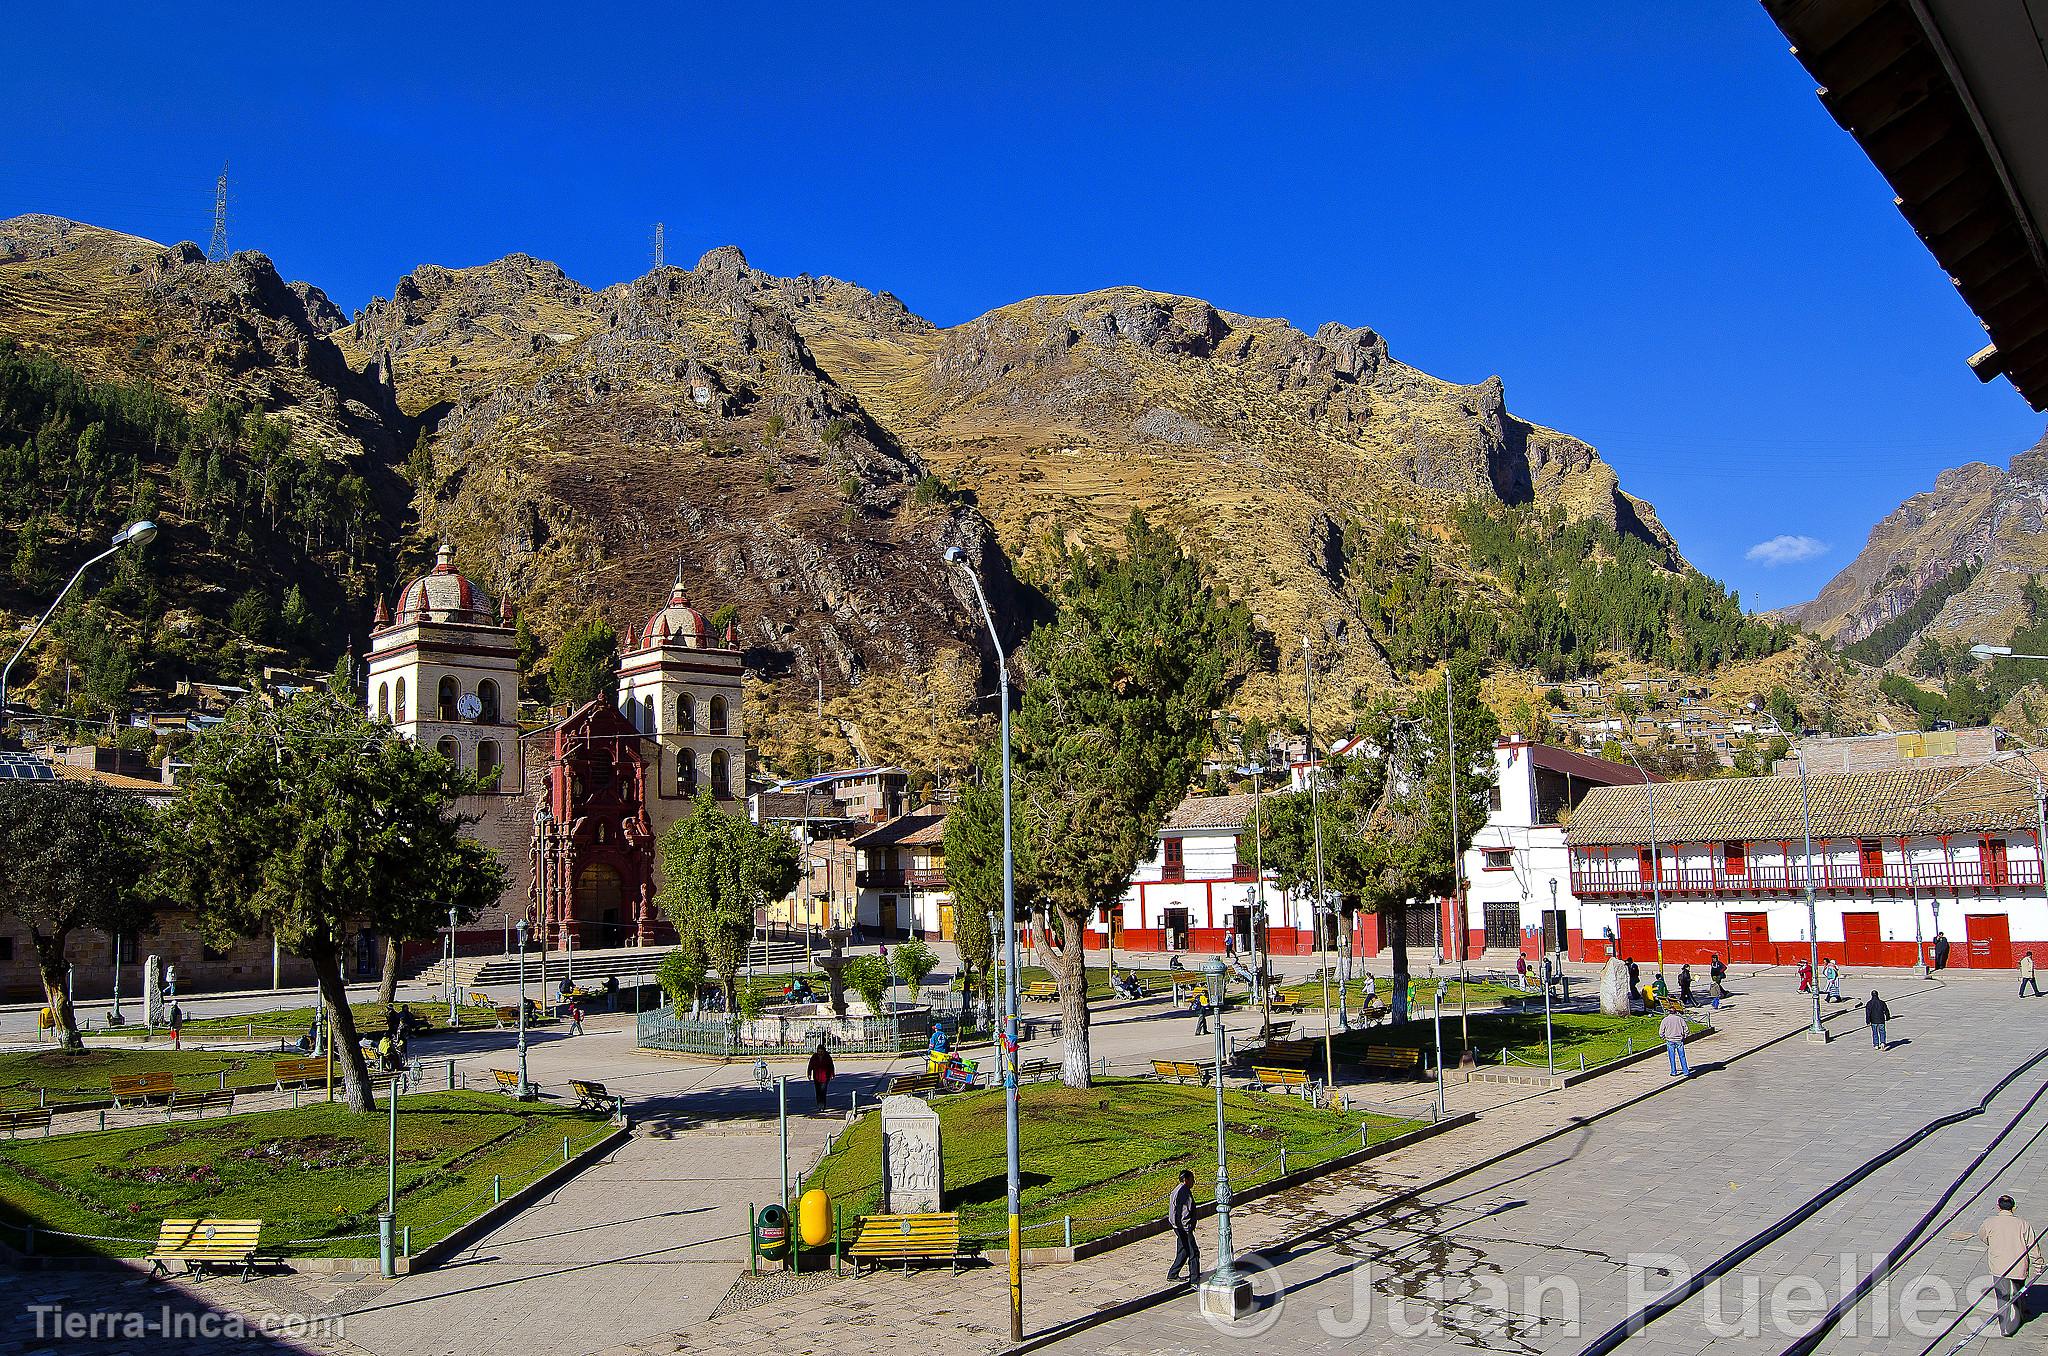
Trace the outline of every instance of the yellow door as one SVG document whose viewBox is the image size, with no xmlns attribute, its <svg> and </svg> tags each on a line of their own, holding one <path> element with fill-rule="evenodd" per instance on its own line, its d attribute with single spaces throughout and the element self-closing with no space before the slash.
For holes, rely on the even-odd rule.
<svg viewBox="0 0 2048 1356">
<path fill-rule="evenodd" d="M 949 905 L 942 905 L 940 909 L 940 939 L 949 941 L 954 939 L 954 909 Z"/>
</svg>

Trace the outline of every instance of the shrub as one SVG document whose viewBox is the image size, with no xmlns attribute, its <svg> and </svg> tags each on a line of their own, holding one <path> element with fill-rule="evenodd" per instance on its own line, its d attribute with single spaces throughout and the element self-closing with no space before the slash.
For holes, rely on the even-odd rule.
<svg viewBox="0 0 2048 1356">
<path fill-rule="evenodd" d="M 913 989 L 921 987 L 925 979 L 937 965 L 938 957 L 921 939 L 911 938 L 896 948 L 891 954 L 891 966 L 897 978 Z"/>
<path fill-rule="evenodd" d="M 877 955 L 860 955 L 850 960 L 843 969 L 843 982 L 866 1002 L 873 1015 L 883 1014 L 883 995 L 888 985 L 889 975 L 888 968 Z"/>
<path fill-rule="evenodd" d="M 832 419 L 822 426 L 819 435 L 821 441 L 828 447 L 836 447 L 853 429 L 853 423 L 844 419 Z"/>
<path fill-rule="evenodd" d="M 680 949 L 672 949 L 662 958 L 657 971 L 657 982 L 670 1001 L 678 1016 L 686 1015 L 697 991 L 706 979 L 706 966 L 701 958 L 690 956 Z"/>
</svg>

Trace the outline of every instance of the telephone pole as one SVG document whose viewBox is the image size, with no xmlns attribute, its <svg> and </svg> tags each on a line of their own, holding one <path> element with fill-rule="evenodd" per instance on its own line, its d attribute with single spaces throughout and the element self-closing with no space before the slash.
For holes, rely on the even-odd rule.
<svg viewBox="0 0 2048 1356">
<path fill-rule="evenodd" d="M 228 164 L 224 161 L 222 170 L 217 180 L 214 205 L 212 232 L 206 257 L 211 261 L 224 261 L 228 256 L 227 230 Z"/>
</svg>

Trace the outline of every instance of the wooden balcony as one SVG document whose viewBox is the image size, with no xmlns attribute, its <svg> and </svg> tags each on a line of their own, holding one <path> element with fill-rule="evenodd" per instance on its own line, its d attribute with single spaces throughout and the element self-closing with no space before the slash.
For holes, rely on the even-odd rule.
<svg viewBox="0 0 2048 1356">
<path fill-rule="evenodd" d="M 1722 863 L 1680 867 L 1666 863 L 1656 883 L 1634 857 L 1616 858 L 1610 861 L 1573 861 L 1570 870 L 1572 892 L 1580 897 L 1667 895 L 1699 897 L 1798 894 L 1807 888 L 1806 863 L 1749 863 L 1744 871 L 1730 873 Z M 1879 871 L 1860 861 L 1814 861 L 1811 880 L 1815 891 L 1907 894 L 1916 890 L 1943 893 L 2037 887 L 2042 883 L 2041 863 L 2025 860 L 2006 863 L 1954 862 L 1912 863 L 1887 860 Z"/>
</svg>

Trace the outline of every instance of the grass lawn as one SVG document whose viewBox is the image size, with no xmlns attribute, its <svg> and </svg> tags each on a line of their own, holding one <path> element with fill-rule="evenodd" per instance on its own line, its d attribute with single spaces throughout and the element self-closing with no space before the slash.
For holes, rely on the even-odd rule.
<svg viewBox="0 0 2048 1356">
<path fill-rule="evenodd" d="M 290 1110 L 0 1143 L 0 1217 L 15 1226 L 31 1221 L 41 1230 L 152 1240 L 162 1218 L 197 1216 L 263 1219 L 265 1246 L 306 1239 L 287 1250 L 297 1256 L 375 1255 L 376 1240 L 340 1237 L 373 1232 L 385 1199 L 387 1114 L 352 1115 L 340 1104 L 318 1103 Z M 446 1092 L 405 1096 L 398 1111 L 399 1223 L 411 1226 L 414 1251 L 446 1235 L 490 1204 L 492 1174 L 502 1174 L 507 1192 L 560 1163 L 564 1134 L 578 1148 L 606 1132 L 605 1117 L 480 1093 Z M 121 1255 L 145 1254 L 146 1244 L 70 1241 L 62 1246 Z"/>
<path fill-rule="evenodd" d="M 1062 1217 L 1071 1215 L 1077 1243 L 1162 1215 L 1175 1175 L 1183 1167 L 1196 1171 L 1198 1199 L 1209 1200 L 1214 1180 L 1214 1092 L 1208 1089 L 1137 1079 L 1108 1079 L 1083 1092 L 1054 1083 L 1030 1083 L 1019 1089 L 1023 1170 L 1021 1201 L 1027 1247 L 1059 1244 Z M 1362 1119 L 1373 1142 L 1416 1127 L 1420 1123 L 1316 1110 L 1295 1099 L 1229 1090 L 1225 1098 L 1232 1185 L 1244 1188 L 1278 1176 L 1278 1150 L 1286 1146 L 1290 1172 L 1359 1148 Z M 987 1089 L 934 1099 L 941 1117 L 947 1208 L 963 1211 L 963 1233 L 984 1238 L 999 1237 L 1005 1230 L 1005 1134 L 1002 1090 Z M 845 1132 L 803 1186 L 825 1188 L 847 1219 L 880 1209 L 879 1115 L 867 1114 Z"/>
<path fill-rule="evenodd" d="M 1531 992 L 1488 981 L 1474 981 L 1462 984 L 1453 978 L 1448 984 L 1444 1001 L 1447 1011 L 1458 1004 L 1462 995 L 1474 1006 L 1495 1007 L 1508 998 Z M 1276 984 L 1275 992 L 1319 1010 L 1324 999 L 1320 981 L 1301 980 Z M 1339 1003 L 1340 988 L 1349 1006 L 1356 1010 L 1368 995 L 1366 980 L 1355 978 L 1340 986 L 1333 979 L 1330 989 L 1330 1001 L 1333 1008 Z M 1434 1002 L 1435 982 L 1427 979 L 1411 977 L 1411 991 L 1424 1011 Z M 1391 1002 L 1392 980 L 1387 978 L 1373 981 L 1371 992 L 1383 1003 Z"/>
<path fill-rule="evenodd" d="M 205 998 L 180 999 L 185 1016 L 180 1036 L 195 1041 L 298 1039 L 313 1025 L 314 1008 L 305 1006 L 209 1017 L 203 1015 Z M 375 1002 L 350 1004 L 359 1034 L 374 1037 L 382 1034 L 385 1026 L 384 1005 Z M 439 1003 L 414 1001 L 404 1004 L 433 1029 L 446 1029 L 447 1009 L 445 999 Z M 495 1008 L 458 1005 L 458 1025 L 467 1028 L 487 1028 L 496 1026 Z M 146 1039 L 163 1035 L 162 1027 L 152 1032 L 137 1021 L 124 1028 L 96 1029 L 89 1034 L 96 1039 Z"/>
<path fill-rule="evenodd" d="M 132 1050 L 99 1046 L 74 1054 L 54 1050 L 0 1053 L 0 1110 L 37 1106 L 40 1091 L 44 1104 L 56 1107 L 68 1102 L 106 1101 L 112 1076 L 172 1072 L 181 1091 L 212 1090 L 222 1086 L 221 1073 L 225 1072 L 225 1087 L 273 1090 L 277 1081 L 273 1068 L 277 1060 L 301 1058 L 295 1053 L 211 1051 Z M 334 1085 L 340 1089 L 343 1077 L 337 1064 Z"/>
<path fill-rule="evenodd" d="M 1552 1029 L 1558 1066 L 1577 1065 L 1582 1054 L 1588 1067 L 1627 1055 L 1631 1038 L 1637 1051 L 1662 1045 L 1656 1033 L 1661 1017 L 1656 1015 L 1625 1018 L 1573 1013 L 1553 1015 Z M 1542 1011 L 1473 1013 L 1470 1017 L 1470 1037 L 1481 1065 L 1498 1065 L 1503 1047 L 1524 1064 L 1545 1064 L 1545 1023 Z M 1360 1056 L 1366 1046 L 1401 1046 L 1433 1050 L 1435 1038 L 1434 1023 L 1426 1016 L 1395 1026 L 1384 1025 L 1338 1035 L 1335 1042 L 1340 1059 Z M 1442 1026 L 1447 1061 L 1454 1061 L 1461 1028 L 1456 1012 L 1446 1006 Z"/>
<path fill-rule="evenodd" d="M 1183 990 L 1200 987 L 1204 982 L 1199 967 L 1178 972 L 1165 969 L 1132 969 L 1119 963 L 1117 973 L 1130 972 L 1153 987 L 1169 989 L 1177 976 Z M 1099 958 L 1099 954 L 1091 954 L 1087 972 L 1087 994 L 1090 1001 L 1108 1001 L 1115 997 L 1111 988 L 1111 972 Z M 1056 976 L 1042 967 L 1027 965 L 1021 971 L 1023 985 L 1056 980 Z M 1238 989 L 1242 989 L 1242 980 L 1233 974 L 1230 983 Z"/>
</svg>

